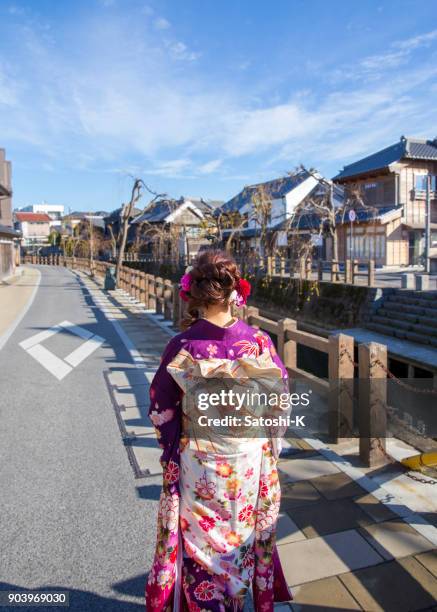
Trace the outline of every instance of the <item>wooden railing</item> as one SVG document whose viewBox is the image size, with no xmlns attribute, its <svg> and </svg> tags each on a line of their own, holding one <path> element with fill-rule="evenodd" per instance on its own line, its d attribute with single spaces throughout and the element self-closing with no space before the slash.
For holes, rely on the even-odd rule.
<svg viewBox="0 0 437 612">
<path fill-rule="evenodd" d="M 357 368 L 360 376 L 369 379 L 386 376 L 380 364 L 387 365 L 387 347 L 376 343 L 360 344 L 359 363 L 354 362 L 354 337 L 340 333 L 334 334 L 326 338 L 297 329 L 297 321 L 289 318 L 276 321 L 261 316 L 258 307 L 246 306 L 238 311 L 238 315 L 249 324 L 275 337 L 278 354 L 286 367 L 293 382 L 301 381 L 308 384 L 312 390 L 327 400 L 329 415 L 329 440 L 337 443 L 338 439 L 351 437 L 354 419 L 354 379 Z M 161 315 L 178 327 L 186 311 L 186 303 L 179 298 L 179 286 L 170 280 L 122 265 L 119 288 L 143 304 L 148 309 Z M 385 440 L 381 433 L 381 424 L 379 419 L 377 435 L 372 434 L 377 421 L 374 413 L 375 399 L 367 395 L 358 399 L 359 413 L 359 421 L 366 435 L 360 435 L 360 458 L 365 465 L 373 466 L 383 461 Z M 105 262 L 95 261 L 91 264 L 89 259 L 58 257 L 41 257 L 26 258 L 27 263 L 41 263 L 51 265 L 61 265 L 96 276 L 104 277 L 108 267 L 115 267 Z M 306 347 L 327 355 L 328 363 L 328 377 L 324 379 L 298 367 L 298 346 Z"/>
</svg>

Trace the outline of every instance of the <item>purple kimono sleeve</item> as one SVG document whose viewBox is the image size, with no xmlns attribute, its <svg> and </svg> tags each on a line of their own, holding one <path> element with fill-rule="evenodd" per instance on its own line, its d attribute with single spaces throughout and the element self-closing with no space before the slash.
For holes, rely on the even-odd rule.
<svg viewBox="0 0 437 612">
<path fill-rule="evenodd" d="M 164 483 L 172 484 L 173 477 L 169 472 L 178 472 L 179 460 L 179 445 L 181 429 L 181 408 L 182 390 L 167 370 L 167 366 L 176 355 L 181 347 L 178 339 L 174 338 L 168 344 L 163 354 L 160 365 L 154 377 L 150 387 L 150 400 L 149 417 L 155 428 L 159 444 L 162 450 L 160 461 L 164 471 Z"/>
</svg>

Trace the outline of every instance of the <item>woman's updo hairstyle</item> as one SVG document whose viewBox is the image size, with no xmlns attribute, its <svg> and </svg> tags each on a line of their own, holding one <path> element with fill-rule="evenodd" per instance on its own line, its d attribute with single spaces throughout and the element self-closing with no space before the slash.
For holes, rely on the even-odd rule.
<svg viewBox="0 0 437 612">
<path fill-rule="evenodd" d="M 193 262 L 192 268 L 189 272 L 191 279 L 187 311 L 187 317 L 183 320 L 182 325 L 185 329 L 189 327 L 200 317 L 202 309 L 210 305 L 227 304 L 232 293 L 236 287 L 241 277 L 237 264 L 231 256 L 223 251 L 219 250 L 207 250 L 200 253 Z"/>
</svg>

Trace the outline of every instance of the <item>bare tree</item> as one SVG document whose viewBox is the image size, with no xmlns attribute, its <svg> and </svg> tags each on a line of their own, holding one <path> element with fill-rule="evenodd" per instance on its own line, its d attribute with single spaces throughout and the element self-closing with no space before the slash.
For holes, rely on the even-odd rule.
<svg viewBox="0 0 437 612">
<path fill-rule="evenodd" d="M 133 212 L 137 203 L 142 197 L 144 190 L 155 196 L 152 201 L 153 202 L 159 198 L 164 197 L 166 194 L 158 194 L 153 191 L 146 185 L 142 179 L 136 178 L 134 181 L 131 192 L 130 200 L 121 207 L 120 217 L 121 225 L 119 239 L 119 248 L 116 261 L 116 280 L 117 286 L 119 286 L 121 269 L 123 263 L 129 227 L 129 223 L 133 215 Z"/>
<path fill-rule="evenodd" d="M 210 240 L 214 247 L 218 247 L 224 244 L 224 231 L 229 230 L 224 247 L 226 251 L 229 251 L 233 240 L 237 232 L 242 229 L 247 222 L 247 215 L 243 215 L 237 210 L 222 210 L 210 209 L 205 201 L 201 200 L 205 207 L 200 225 L 203 236 Z"/>
<path fill-rule="evenodd" d="M 299 226 L 305 217 L 312 219 L 312 224 L 309 229 L 311 234 L 320 236 L 328 234 L 332 239 L 332 260 L 339 262 L 338 233 L 338 228 L 345 223 L 349 210 L 357 208 L 366 208 L 371 214 L 377 210 L 373 207 L 367 206 L 359 189 L 352 188 L 346 189 L 335 200 L 335 189 L 339 189 L 332 181 L 323 177 L 314 169 L 307 170 L 303 165 L 297 171 L 305 172 L 316 179 L 320 189 L 316 189 L 297 206 L 287 223 L 289 232 L 292 228 L 296 234 L 299 230 Z"/>
<path fill-rule="evenodd" d="M 107 226 L 110 236 L 111 257 L 115 260 L 117 256 L 117 240 L 114 233 L 114 229 L 112 223 L 108 223 Z"/>
</svg>

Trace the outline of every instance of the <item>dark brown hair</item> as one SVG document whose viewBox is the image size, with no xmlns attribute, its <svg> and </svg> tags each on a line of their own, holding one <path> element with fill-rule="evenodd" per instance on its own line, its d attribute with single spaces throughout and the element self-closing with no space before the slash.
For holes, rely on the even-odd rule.
<svg viewBox="0 0 437 612">
<path fill-rule="evenodd" d="M 199 318 L 201 310 L 207 306 L 227 303 L 232 292 L 235 288 L 241 276 L 238 266 L 232 257 L 224 251 L 218 250 L 208 250 L 200 253 L 196 258 L 191 269 L 190 274 L 192 279 L 187 310 L 187 316 L 182 322 L 182 328 L 185 329 L 189 327 Z"/>
</svg>

